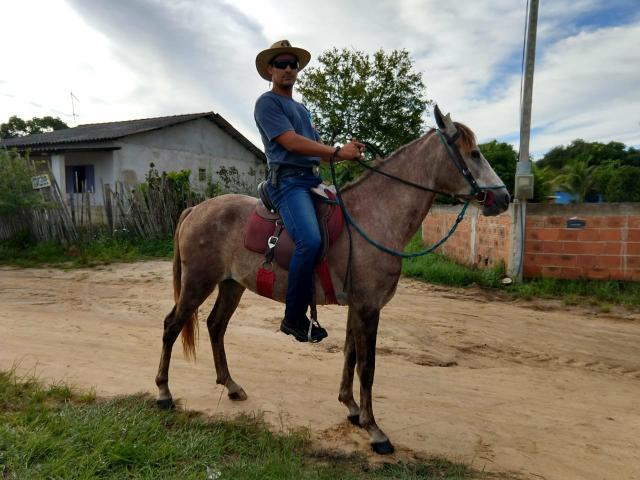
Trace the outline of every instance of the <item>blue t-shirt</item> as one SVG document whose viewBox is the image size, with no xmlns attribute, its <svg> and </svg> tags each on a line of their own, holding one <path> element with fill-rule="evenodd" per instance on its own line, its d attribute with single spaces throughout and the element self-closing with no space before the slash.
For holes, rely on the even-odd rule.
<svg viewBox="0 0 640 480">
<path fill-rule="evenodd" d="M 255 103 L 254 117 L 261 135 L 269 165 L 287 165 L 303 167 L 309 167 L 320 164 L 320 158 L 300 155 L 288 151 L 274 139 L 285 132 L 291 130 L 298 134 L 315 141 L 320 141 L 320 137 L 312 124 L 310 112 L 304 105 L 290 98 L 268 91 L 261 95 Z"/>
</svg>

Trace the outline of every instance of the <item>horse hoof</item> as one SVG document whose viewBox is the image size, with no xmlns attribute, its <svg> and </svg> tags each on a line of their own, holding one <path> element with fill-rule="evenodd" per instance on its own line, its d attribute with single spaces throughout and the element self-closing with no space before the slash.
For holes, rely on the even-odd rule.
<svg viewBox="0 0 640 480">
<path fill-rule="evenodd" d="M 228 393 L 228 398 L 233 401 L 245 401 L 248 397 L 244 390 L 240 389 L 239 391 L 233 392 Z"/>
<path fill-rule="evenodd" d="M 355 414 L 353 415 L 348 415 L 348 417 L 347 417 L 350 423 L 355 426 L 360 427 L 359 416 L 359 414 Z"/>
<path fill-rule="evenodd" d="M 171 410 L 175 409 L 175 405 L 172 399 L 168 398 L 169 399 L 160 399 L 156 400 L 156 405 L 162 410 Z"/>
<path fill-rule="evenodd" d="M 386 440 L 386 441 L 374 443 L 371 444 L 372 448 L 375 452 L 376 453 L 382 455 L 386 455 L 394 453 L 395 450 L 393 446 L 389 440 Z"/>
</svg>

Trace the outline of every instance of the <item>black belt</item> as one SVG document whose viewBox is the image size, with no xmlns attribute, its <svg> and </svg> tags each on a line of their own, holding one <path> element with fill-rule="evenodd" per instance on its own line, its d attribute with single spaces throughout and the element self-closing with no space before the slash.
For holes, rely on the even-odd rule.
<svg viewBox="0 0 640 480">
<path fill-rule="evenodd" d="M 315 165 L 311 167 L 304 167 L 291 165 L 281 164 L 277 164 L 269 167 L 267 174 L 267 178 L 274 187 L 276 187 L 278 182 L 278 178 L 285 174 L 309 174 L 319 176 L 319 166 Z"/>
</svg>

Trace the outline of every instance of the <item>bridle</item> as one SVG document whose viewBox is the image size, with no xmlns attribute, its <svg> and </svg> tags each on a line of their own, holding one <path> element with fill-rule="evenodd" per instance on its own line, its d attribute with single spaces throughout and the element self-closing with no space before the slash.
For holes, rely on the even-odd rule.
<svg viewBox="0 0 640 480">
<path fill-rule="evenodd" d="M 450 136 L 444 131 L 440 129 L 435 129 L 450 158 L 460 173 L 471 187 L 471 194 L 482 206 L 491 206 L 496 202 L 492 190 L 496 190 L 506 188 L 505 185 L 483 186 L 479 186 L 478 183 L 468 167 L 456 143 L 457 140 L 460 136 L 460 130 L 456 128 L 456 132 Z"/>
</svg>

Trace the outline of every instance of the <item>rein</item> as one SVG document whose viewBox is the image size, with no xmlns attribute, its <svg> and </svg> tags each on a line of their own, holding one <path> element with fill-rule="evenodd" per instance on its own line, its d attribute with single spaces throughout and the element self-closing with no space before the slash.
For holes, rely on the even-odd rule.
<svg viewBox="0 0 640 480">
<path fill-rule="evenodd" d="M 430 247 L 419 252 L 409 253 L 402 252 L 391 249 L 381 244 L 367 235 L 348 212 L 342 198 L 340 189 L 337 183 L 337 178 L 335 170 L 335 158 L 339 148 L 331 156 L 329 161 L 333 184 L 335 185 L 337 202 L 347 223 L 347 227 L 349 238 L 349 260 L 351 256 L 351 232 L 349 227 L 353 226 L 358 233 L 369 243 L 383 252 L 402 258 L 414 258 L 431 253 L 448 240 L 455 232 L 458 226 L 463 219 L 470 201 L 466 200 L 453 225 L 445 236 Z M 457 131 L 453 137 L 449 137 L 438 129 L 436 131 L 454 164 L 470 185 L 475 198 L 482 203 L 487 199 L 487 190 L 504 188 L 504 185 L 490 186 L 484 186 L 480 187 L 468 168 L 455 142 L 459 134 Z M 418 189 L 455 198 L 457 197 L 448 193 L 430 188 L 390 174 L 369 165 L 360 160 L 356 160 L 360 165 L 377 173 Z M 380 153 L 378 149 L 374 148 L 370 143 L 364 144 L 376 153 Z"/>
</svg>

